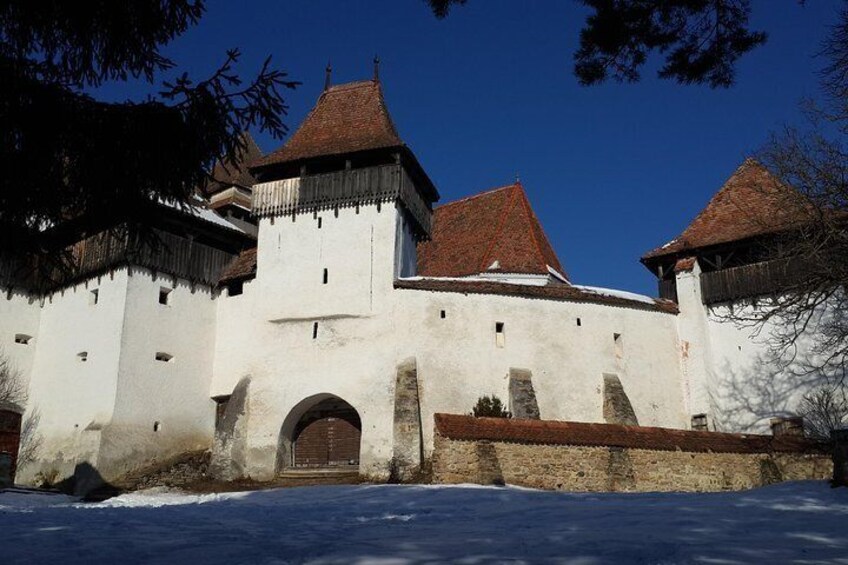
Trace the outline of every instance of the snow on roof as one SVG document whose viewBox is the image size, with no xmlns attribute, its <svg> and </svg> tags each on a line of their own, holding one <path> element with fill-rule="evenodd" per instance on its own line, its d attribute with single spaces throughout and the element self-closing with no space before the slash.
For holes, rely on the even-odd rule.
<svg viewBox="0 0 848 565">
<path fill-rule="evenodd" d="M 205 201 L 196 196 L 192 196 L 192 203 L 182 205 L 172 201 L 159 200 L 159 203 L 186 214 L 200 219 L 207 222 L 242 233 L 246 233 L 244 230 L 225 219 L 215 211 L 205 207 Z"/>
<path fill-rule="evenodd" d="M 611 289 L 606 288 L 581 285 L 571 285 L 575 288 L 591 294 L 594 294 L 641 302 L 648 304 L 654 304 L 656 300 L 648 296 L 621 290 Z"/>
</svg>

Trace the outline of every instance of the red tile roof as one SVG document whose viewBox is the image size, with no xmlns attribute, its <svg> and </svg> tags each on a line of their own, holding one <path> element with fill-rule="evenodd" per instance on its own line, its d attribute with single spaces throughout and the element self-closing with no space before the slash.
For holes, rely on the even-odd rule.
<svg viewBox="0 0 848 565">
<path fill-rule="evenodd" d="M 394 288 L 400 289 L 471 294 L 489 294 L 537 299 L 582 302 L 677 314 L 679 309 L 674 302 L 662 299 L 655 299 L 651 302 L 647 302 L 591 292 L 566 284 L 550 284 L 543 286 L 515 284 L 491 281 L 471 280 L 417 279 L 401 279 L 394 282 Z"/>
<path fill-rule="evenodd" d="M 320 157 L 347 154 L 362 151 L 403 146 L 386 107 L 379 82 L 370 80 L 332 86 L 321 94 L 315 106 L 297 130 L 283 147 L 254 162 L 251 167 L 259 167 Z"/>
<path fill-rule="evenodd" d="M 762 165 L 753 159 L 747 159 L 733 174 L 680 236 L 671 242 L 644 255 L 643 260 L 670 255 L 723 243 L 727 243 L 786 230 L 803 222 L 806 216 L 801 194 L 784 184 Z"/>
<path fill-rule="evenodd" d="M 566 277 L 561 264 L 530 205 L 524 189 L 519 182 L 440 206 L 434 210 L 432 239 L 418 245 L 418 271 L 421 276 L 446 277 L 457 277 L 489 272 L 536 274 L 548 275 L 548 265 Z M 496 262 L 497 269 L 489 269 Z"/>
<path fill-rule="evenodd" d="M 224 284 L 231 281 L 246 279 L 254 276 L 256 272 L 256 258 L 257 248 L 255 247 L 243 251 L 225 268 L 220 277 L 219 284 Z"/>
<path fill-rule="evenodd" d="M 438 413 L 434 416 L 436 433 L 449 439 L 470 441 L 481 440 L 536 444 L 612 447 L 666 451 L 733 453 L 761 453 L 773 451 L 827 453 L 827 448 L 821 443 L 800 437 L 738 434 L 680 430 L 663 428 L 557 421 L 486 418 Z"/>
</svg>

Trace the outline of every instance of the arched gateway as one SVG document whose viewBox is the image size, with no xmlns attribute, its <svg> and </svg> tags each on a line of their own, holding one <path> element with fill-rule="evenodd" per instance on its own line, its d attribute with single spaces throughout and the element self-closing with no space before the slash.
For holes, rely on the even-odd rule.
<svg viewBox="0 0 848 565">
<path fill-rule="evenodd" d="M 356 468 L 359 464 L 360 441 L 362 425 L 358 412 L 348 403 L 339 397 L 328 394 L 322 394 L 305 399 L 292 409 L 282 426 L 278 458 L 278 471 L 287 468 L 306 468 L 333 467 Z"/>
</svg>

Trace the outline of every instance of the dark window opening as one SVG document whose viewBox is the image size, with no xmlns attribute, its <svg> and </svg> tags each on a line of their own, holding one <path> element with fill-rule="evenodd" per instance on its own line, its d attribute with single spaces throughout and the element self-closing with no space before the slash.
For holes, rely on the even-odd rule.
<svg viewBox="0 0 848 565">
<path fill-rule="evenodd" d="M 318 229 L 322 229 L 322 219 L 323 218 L 319 217 L 317 219 L 317 225 Z"/>
<path fill-rule="evenodd" d="M 312 335 L 312 339 L 316 339 L 317 338 L 318 330 L 318 322 L 314 322 L 313 327 Z"/>
<path fill-rule="evenodd" d="M 495 326 L 496 336 L 496 347 L 501 348 L 505 347 L 505 339 L 504 328 L 505 324 L 502 322 L 496 322 Z"/>
<path fill-rule="evenodd" d="M 692 430 L 699 431 L 708 431 L 708 420 L 706 414 L 697 414 L 692 416 L 691 421 L 691 426 Z"/>
<path fill-rule="evenodd" d="M 157 352 L 155 356 L 156 361 L 167 362 L 171 362 L 174 358 L 174 356 L 165 352 Z"/>
<path fill-rule="evenodd" d="M 240 280 L 236 281 L 228 282 L 227 286 L 228 296 L 237 296 L 242 294 L 243 292 L 244 281 Z"/>
<path fill-rule="evenodd" d="M 161 428 L 161 425 L 159 421 L 155 421 L 153 425 L 153 430 L 154 432 L 158 432 Z"/>
<path fill-rule="evenodd" d="M 582 323 L 581 318 L 577 318 L 576 320 L 576 324 L 578 327 L 582 326 Z"/>
<path fill-rule="evenodd" d="M 94 305 L 98 304 L 99 298 L 99 289 L 94 289 L 90 291 L 89 298 L 89 303 L 90 305 Z"/>
<path fill-rule="evenodd" d="M 323 284 L 328 284 L 328 270 L 329 269 L 325 268 L 323 270 Z"/>
<path fill-rule="evenodd" d="M 15 343 L 24 345 L 28 345 L 30 342 L 32 338 L 33 337 L 25 334 L 16 334 L 15 337 Z"/>
<path fill-rule="evenodd" d="M 158 300 L 159 304 L 164 305 L 169 305 L 170 295 L 172 289 L 165 287 L 160 287 Z"/>
<path fill-rule="evenodd" d="M 445 310 L 441 310 L 440 313 L 440 317 L 441 319 L 445 319 L 446 317 L 446 312 Z"/>
</svg>

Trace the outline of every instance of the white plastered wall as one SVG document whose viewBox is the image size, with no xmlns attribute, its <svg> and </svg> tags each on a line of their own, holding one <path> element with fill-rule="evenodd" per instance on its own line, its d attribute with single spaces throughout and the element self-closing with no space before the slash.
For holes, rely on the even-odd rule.
<svg viewBox="0 0 848 565">
<path fill-rule="evenodd" d="M 129 279 L 120 346 L 121 350 L 114 412 L 108 427 L 103 433 L 103 453 L 100 469 L 104 476 L 116 476 L 142 464 L 149 464 L 178 453 L 209 448 L 212 444 L 214 421 L 214 403 L 209 396 L 215 341 L 215 296 L 209 286 L 193 285 L 184 280 L 166 276 L 156 276 L 148 270 L 134 268 Z M 159 352 L 172 357 L 167 362 L 155 359 Z M 160 304 L 160 291 L 167 291 L 167 304 Z"/>
<path fill-rule="evenodd" d="M 111 420 L 115 400 L 128 279 L 126 271 L 122 270 L 96 278 L 52 294 L 43 300 L 30 383 L 30 404 L 42 414 L 38 431 L 43 438 L 38 461 L 21 469 L 18 480 L 25 483 L 33 480 L 39 472 L 54 479 L 72 475 L 77 464 L 87 462 L 96 467 L 98 460 L 101 429 Z M 93 303 L 92 293 L 97 290 L 97 304 Z M 79 355 L 87 353 L 85 362 Z"/>
<path fill-rule="evenodd" d="M 805 372 L 806 362 L 813 361 L 809 356 L 816 334 L 813 327 L 799 338 L 791 363 L 787 363 L 788 357 L 774 354 L 772 335 L 780 321 L 776 319 L 761 325 L 739 320 L 754 317 L 752 301 L 744 301 L 706 306 L 702 303 L 700 284 L 701 271 L 696 261 L 693 270 L 677 273 L 677 286 L 680 309 L 680 335 L 683 346 L 684 384 L 688 391 L 688 410 L 690 414 L 705 413 L 709 415 L 711 429 L 730 432 L 768 433 L 770 419 L 794 415 L 804 394 L 827 380 L 825 375 Z"/>
<path fill-rule="evenodd" d="M 248 472 L 255 478 L 267 478 L 275 472 L 277 448 L 283 421 L 305 399 L 332 393 L 353 405 L 362 419 L 361 469 L 365 474 L 384 475 L 392 454 L 394 388 L 397 364 L 412 356 L 417 360 L 426 451 L 431 449 L 434 412 L 468 413 L 480 395 L 496 393 L 506 401 L 509 367 L 530 369 L 543 418 L 602 422 L 602 374 L 615 372 L 621 379 L 642 425 L 681 427 L 686 423 L 682 400 L 675 315 L 656 312 L 583 303 L 558 302 L 489 295 L 469 295 L 393 289 L 398 240 L 410 237 L 406 230 L 397 230 L 398 209 L 385 203 L 380 209 L 373 205 L 301 215 L 260 220 L 257 276 L 239 296 L 219 298 L 212 396 L 230 394 L 241 378 L 251 378 L 248 402 Z M 495 346 L 495 321 L 505 322 L 506 347 Z M 613 337 L 616 332 L 622 335 L 625 354 L 616 358 Z M 323 284 L 324 268 L 328 269 L 328 284 Z M 314 323 L 319 329 L 313 340 Z"/>
<path fill-rule="evenodd" d="M 243 294 L 219 299 L 212 396 L 230 394 L 241 378 L 250 377 L 249 409 L 248 468 L 254 478 L 267 478 L 275 472 L 279 434 L 285 418 L 302 400 L 327 393 L 340 397 L 358 410 L 362 423 L 361 469 L 365 473 L 380 473 L 391 456 L 394 372 L 397 362 L 395 329 L 392 323 L 390 299 L 394 274 L 398 211 L 392 202 L 333 210 L 260 220 L 256 279 L 244 286 Z M 326 285 L 323 281 L 324 269 L 328 272 Z M 315 322 L 319 327 L 313 340 Z"/>
<path fill-rule="evenodd" d="M 602 385 L 605 372 L 618 375 L 642 426 L 684 427 L 685 421 L 680 385 L 680 375 L 675 316 L 665 313 L 587 303 L 542 300 L 507 296 L 398 290 L 394 319 L 400 340 L 398 354 L 417 357 L 425 447 L 428 452 L 432 449 L 433 413 L 469 413 L 480 396 L 494 394 L 507 402 L 509 368 L 530 369 L 542 419 L 602 422 Z M 496 321 L 504 324 L 504 347 L 497 347 L 495 335 Z M 615 355 L 614 334 L 619 334 L 622 341 L 622 355 Z"/>
<path fill-rule="evenodd" d="M 28 385 L 38 342 L 39 326 L 41 310 L 41 301 L 17 290 L 4 291 L 0 297 L 0 355 L 4 356 L 17 372 L 25 385 Z M 16 338 L 19 334 L 32 337 L 25 343 L 16 343 Z"/>
</svg>

